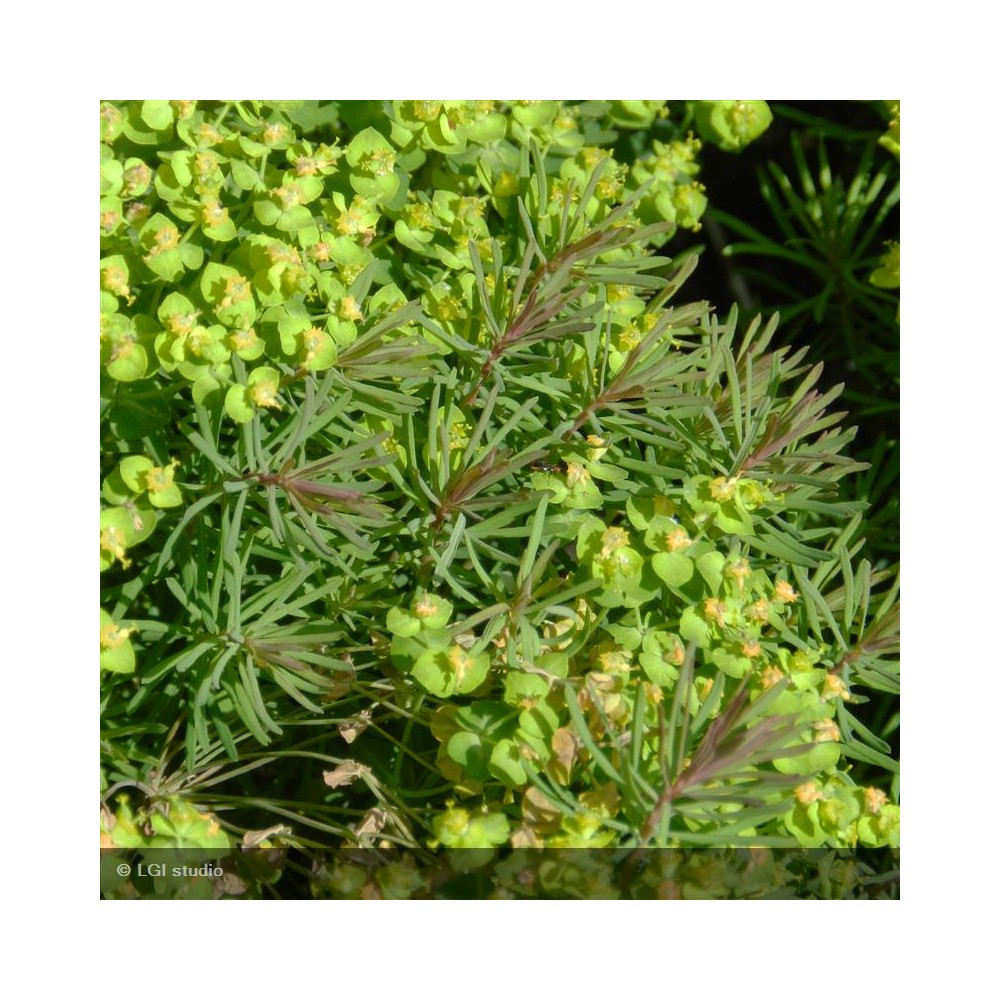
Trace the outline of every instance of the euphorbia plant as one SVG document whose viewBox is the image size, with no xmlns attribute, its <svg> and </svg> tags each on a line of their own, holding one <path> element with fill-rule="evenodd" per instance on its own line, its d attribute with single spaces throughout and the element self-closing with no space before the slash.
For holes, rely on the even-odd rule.
<svg viewBox="0 0 1000 1000">
<path fill-rule="evenodd" d="M 658 102 L 147 102 L 102 105 L 102 376 L 106 470 L 102 540 L 105 785 L 140 788 L 148 800 L 180 795 L 213 810 L 232 834 L 281 816 L 288 841 L 307 845 L 368 842 L 455 847 L 897 843 L 896 762 L 851 713 L 856 701 L 897 685 L 895 575 L 859 560 L 864 504 L 838 498 L 839 482 L 857 468 L 846 452 L 852 436 L 802 353 L 770 346 L 775 324 L 748 323 L 683 294 L 696 259 L 663 255 L 678 227 L 696 228 L 704 206 L 693 126 L 726 149 L 741 146 L 768 124 L 763 101 L 708 108 Z M 616 135 L 653 129 L 631 158 L 611 152 Z M 254 773 L 267 767 L 283 791 L 272 800 L 251 792 Z M 323 783 L 323 766 L 357 764 L 345 782 Z M 855 761 L 879 777 L 856 783 Z"/>
</svg>

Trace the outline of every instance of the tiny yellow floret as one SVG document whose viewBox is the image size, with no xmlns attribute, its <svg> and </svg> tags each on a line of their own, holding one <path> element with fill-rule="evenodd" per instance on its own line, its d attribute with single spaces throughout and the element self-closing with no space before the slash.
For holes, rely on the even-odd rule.
<svg viewBox="0 0 1000 1000">
<path fill-rule="evenodd" d="M 823 799 L 823 793 L 815 781 L 810 781 L 795 787 L 794 794 L 798 802 L 803 805 L 808 805 L 815 801 L 819 801 Z"/>
<path fill-rule="evenodd" d="M 864 790 L 865 807 L 868 812 L 874 815 L 879 815 L 883 806 L 888 801 L 888 797 L 885 792 L 873 787 L 865 787 Z"/>
<path fill-rule="evenodd" d="M 832 719 L 825 719 L 814 723 L 813 728 L 815 735 L 815 742 L 819 743 L 826 742 L 839 742 L 841 738 L 841 734 L 839 729 Z"/>
</svg>

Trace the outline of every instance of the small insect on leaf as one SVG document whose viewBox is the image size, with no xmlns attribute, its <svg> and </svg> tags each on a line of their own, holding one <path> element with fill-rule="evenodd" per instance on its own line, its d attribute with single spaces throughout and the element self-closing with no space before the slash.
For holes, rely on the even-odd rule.
<svg viewBox="0 0 1000 1000">
<path fill-rule="evenodd" d="M 530 467 L 532 471 L 553 474 L 561 474 L 563 470 L 561 465 L 544 461 L 533 462 Z"/>
</svg>

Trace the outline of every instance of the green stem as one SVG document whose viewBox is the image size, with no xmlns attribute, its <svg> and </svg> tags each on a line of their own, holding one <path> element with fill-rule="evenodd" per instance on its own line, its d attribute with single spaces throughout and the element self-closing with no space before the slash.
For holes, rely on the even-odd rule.
<svg viewBox="0 0 1000 1000">
<path fill-rule="evenodd" d="M 216 118 L 212 126 L 217 129 L 221 124 L 233 106 L 233 102 L 226 102 L 223 106 Z"/>
<path fill-rule="evenodd" d="M 402 739 L 403 744 L 408 743 L 416 720 L 416 714 L 424 702 L 426 696 L 422 693 L 417 696 L 415 705 L 413 709 L 414 714 L 410 715 L 405 724 Z M 393 782 L 395 788 L 402 788 L 402 770 L 404 758 L 401 752 L 397 757 L 393 769 Z"/>
</svg>

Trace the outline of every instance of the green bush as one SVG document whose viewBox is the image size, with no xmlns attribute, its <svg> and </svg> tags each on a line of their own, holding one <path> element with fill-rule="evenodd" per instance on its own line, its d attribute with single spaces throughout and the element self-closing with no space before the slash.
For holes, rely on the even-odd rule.
<svg viewBox="0 0 1000 1000">
<path fill-rule="evenodd" d="M 769 156 L 763 157 L 756 146 L 749 157 L 757 163 L 758 204 L 736 195 L 735 184 L 725 191 L 725 206 L 715 201 L 708 215 L 710 229 L 718 227 L 722 268 L 736 272 L 752 303 L 781 316 L 781 342 L 806 345 L 824 362 L 826 379 L 847 383 L 842 399 L 859 423 L 859 438 L 851 450 L 871 467 L 846 487 L 847 495 L 868 500 L 866 554 L 884 567 L 899 559 L 899 319 L 900 247 L 898 239 L 900 127 L 899 102 L 813 102 L 809 107 L 776 105 L 779 128 L 768 134 Z M 740 160 L 743 176 L 752 176 L 752 163 Z"/>
<path fill-rule="evenodd" d="M 218 829 L 248 842 L 314 848 L 379 843 L 411 848 L 706 846 L 898 846 L 897 764 L 883 739 L 860 722 L 854 706 L 898 691 L 898 576 L 863 559 L 866 502 L 841 495 L 860 465 L 847 450 L 853 436 L 805 352 L 772 345 L 777 323 L 748 322 L 683 294 L 697 257 L 663 254 L 678 229 L 697 230 L 708 202 L 698 178 L 702 138 L 734 152 L 768 127 L 765 102 L 249 102 L 139 101 L 101 105 L 102 595 L 102 844 L 135 848 L 162 831 L 211 826 L 189 842 L 212 847 Z"/>
</svg>

